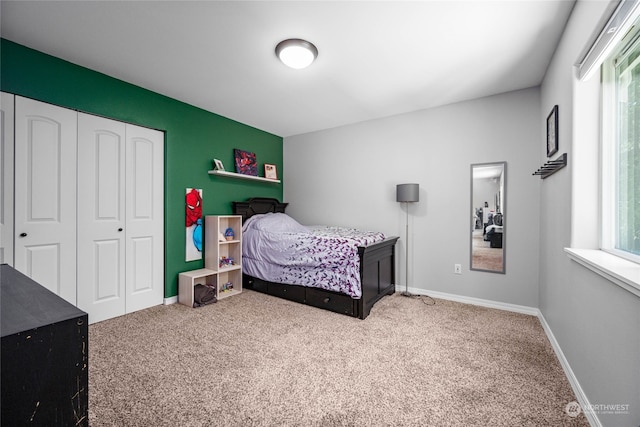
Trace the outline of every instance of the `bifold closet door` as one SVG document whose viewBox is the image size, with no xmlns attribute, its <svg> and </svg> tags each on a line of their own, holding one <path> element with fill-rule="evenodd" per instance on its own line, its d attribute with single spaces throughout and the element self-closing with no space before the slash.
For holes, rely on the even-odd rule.
<svg viewBox="0 0 640 427">
<path fill-rule="evenodd" d="M 126 295 L 125 290 L 125 237 L 126 233 L 125 206 L 125 158 L 126 146 L 125 124 L 120 122 L 86 114 L 78 113 L 78 253 L 77 260 L 78 282 L 78 307 L 87 312 L 91 323 L 125 314 Z"/>
<path fill-rule="evenodd" d="M 80 113 L 78 120 L 78 292 L 78 307 L 88 312 L 91 323 L 161 304 L 164 296 L 164 273 L 163 228 L 164 220 L 163 173 L 164 133 L 91 115 Z"/>
<path fill-rule="evenodd" d="M 14 95 L 6 93 L 0 93 L 0 124 L 1 128 L 0 139 L 0 189 L 2 193 L 0 197 L 0 264 L 5 263 L 13 267 L 13 241 L 14 237 L 13 224 L 13 207 L 14 181 L 13 177 L 14 147 Z"/>
<path fill-rule="evenodd" d="M 15 144 L 14 148 L 15 162 L 14 177 L 15 181 L 14 206 L 14 267 L 21 272 L 71 303 L 76 305 L 76 226 L 77 112 L 21 97 L 15 97 Z"/>
</svg>

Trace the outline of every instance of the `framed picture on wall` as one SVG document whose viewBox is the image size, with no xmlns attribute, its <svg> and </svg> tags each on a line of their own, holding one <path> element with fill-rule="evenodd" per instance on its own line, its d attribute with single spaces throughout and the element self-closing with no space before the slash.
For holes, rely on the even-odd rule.
<svg viewBox="0 0 640 427">
<path fill-rule="evenodd" d="M 258 176 L 256 156 L 255 153 L 246 151 L 238 149 L 234 149 L 235 165 L 236 173 L 254 176 Z"/>
<path fill-rule="evenodd" d="M 185 261 L 192 261 L 202 259 L 203 244 L 202 212 L 202 198 L 203 190 L 194 188 L 186 188 L 186 195 L 185 199 L 186 211 L 186 234 Z"/>
<path fill-rule="evenodd" d="M 215 159 L 213 160 L 214 164 L 214 168 L 215 170 L 224 171 L 225 169 L 223 164 L 221 160 L 217 159 Z"/>
<path fill-rule="evenodd" d="M 278 179 L 277 176 L 277 170 L 276 165 L 272 164 L 264 164 L 265 178 L 270 179 L 274 179 L 274 180 Z"/>
<path fill-rule="evenodd" d="M 547 157 L 550 157 L 558 151 L 558 105 L 555 105 L 547 118 Z"/>
</svg>

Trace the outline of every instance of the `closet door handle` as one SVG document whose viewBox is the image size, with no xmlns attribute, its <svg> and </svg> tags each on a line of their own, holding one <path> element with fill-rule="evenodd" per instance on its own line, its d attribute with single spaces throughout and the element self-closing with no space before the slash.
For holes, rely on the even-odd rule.
<svg viewBox="0 0 640 427">
<path fill-rule="evenodd" d="M 123 228 L 118 228 L 118 232 L 122 232 L 123 230 Z"/>
<path fill-rule="evenodd" d="M 19 235 L 21 237 L 26 237 L 27 235 L 28 234 L 24 232 Z"/>
</svg>

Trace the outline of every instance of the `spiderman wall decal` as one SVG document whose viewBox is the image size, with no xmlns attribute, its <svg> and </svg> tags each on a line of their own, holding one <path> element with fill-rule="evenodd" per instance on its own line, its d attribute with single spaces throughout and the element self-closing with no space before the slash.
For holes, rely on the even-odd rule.
<svg viewBox="0 0 640 427">
<path fill-rule="evenodd" d="M 186 261 L 202 259 L 202 244 L 203 240 L 202 225 L 202 189 L 188 188 L 187 187 L 185 200 L 186 208 L 186 229 L 187 233 L 186 250 Z"/>
</svg>

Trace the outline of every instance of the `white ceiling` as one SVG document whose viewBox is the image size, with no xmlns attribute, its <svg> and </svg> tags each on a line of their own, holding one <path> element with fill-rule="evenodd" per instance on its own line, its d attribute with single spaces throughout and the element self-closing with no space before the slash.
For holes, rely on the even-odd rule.
<svg viewBox="0 0 640 427">
<path fill-rule="evenodd" d="M 574 0 L 362 1 L 0 1 L 0 33 L 4 38 L 284 137 L 539 85 L 573 6 Z M 273 50 L 278 42 L 288 38 L 303 38 L 315 44 L 320 52 L 316 62 L 304 70 L 289 69 L 278 61 Z"/>
</svg>

